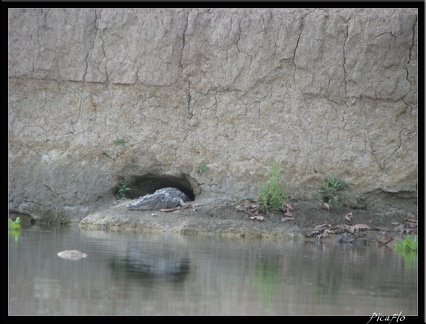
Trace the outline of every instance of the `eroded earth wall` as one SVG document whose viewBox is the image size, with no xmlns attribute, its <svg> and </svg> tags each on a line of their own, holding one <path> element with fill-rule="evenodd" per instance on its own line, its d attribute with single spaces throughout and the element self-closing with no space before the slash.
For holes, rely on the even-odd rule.
<svg viewBox="0 0 426 324">
<path fill-rule="evenodd" d="M 48 214 L 58 218 L 80 219 L 113 199 L 119 184 L 133 177 L 152 174 L 188 177 L 196 194 L 202 197 L 254 197 L 274 161 L 278 161 L 282 167 L 288 192 L 294 199 L 313 199 L 325 177 L 333 175 L 348 182 L 353 193 L 368 194 L 384 192 L 416 197 L 417 175 L 417 9 L 141 9 L 9 9 L 9 96 L 8 100 L 9 150 L 9 208 L 27 212 L 36 218 Z M 204 172 L 196 172 L 203 161 L 209 169 Z"/>
</svg>

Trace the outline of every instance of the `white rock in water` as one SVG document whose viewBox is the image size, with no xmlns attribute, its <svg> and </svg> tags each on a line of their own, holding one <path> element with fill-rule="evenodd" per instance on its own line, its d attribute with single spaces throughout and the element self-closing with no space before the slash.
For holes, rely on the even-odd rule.
<svg viewBox="0 0 426 324">
<path fill-rule="evenodd" d="M 62 251 L 57 254 L 60 257 L 64 259 L 73 260 L 78 260 L 87 257 L 87 254 L 84 253 L 77 250 L 65 250 L 67 251 Z"/>
</svg>

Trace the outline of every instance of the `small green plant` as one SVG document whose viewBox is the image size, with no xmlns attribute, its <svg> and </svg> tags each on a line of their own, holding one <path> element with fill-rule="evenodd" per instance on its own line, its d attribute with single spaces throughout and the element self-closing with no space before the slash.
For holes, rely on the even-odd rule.
<svg viewBox="0 0 426 324">
<path fill-rule="evenodd" d="M 113 143 L 117 145 L 119 144 L 123 144 L 127 141 L 125 139 L 117 137 L 113 142 Z"/>
<path fill-rule="evenodd" d="M 126 191 L 132 190 L 127 186 L 127 184 L 123 182 L 121 182 L 118 186 L 116 197 L 116 198 L 120 200 L 126 197 L 125 196 Z"/>
<path fill-rule="evenodd" d="M 418 247 L 418 245 L 417 236 L 412 237 L 411 235 L 407 235 L 405 239 L 403 240 L 398 241 L 394 243 L 394 248 L 399 251 L 402 252 L 416 252 Z"/>
<path fill-rule="evenodd" d="M 393 246 L 397 253 L 401 255 L 403 257 L 406 264 L 410 264 L 417 260 L 417 255 L 418 243 L 417 236 L 415 236 L 407 235 L 405 239 L 395 242 Z"/>
<path fill-rule="evenodd" d="M 206 162 L 202 162 L 197 166 L 196 171 L 200 176 L 203 173 L 208 171 L 208 168 L 206 164 L 204 163 Z"/>
<path fill-rule="evenodd" d="M 264 209 L 268 213 L 274 211 L 281 210 L 287 199 L 287 193 L 284 187 L 283 183 L 284 181 L 280 166 L 278 162 L 274 162 L 270 171 L 268 174 L 268 179 L 266 183 L 261 184 L 258 194 L 258 203 L 260 207 Z"/>
<path fill-rule="evenodd" d="M 318 198 L 322 201 L 330 204 L 334 206 L 340 206 L 345 202 L 349 202 L 348 198 L 349 192 L 349 186 L 345 181 L 338 179 L 334 176 L 326 177 L 325 183 L 321 184 L 320 188 L 318 191 Z"/>
</svg>

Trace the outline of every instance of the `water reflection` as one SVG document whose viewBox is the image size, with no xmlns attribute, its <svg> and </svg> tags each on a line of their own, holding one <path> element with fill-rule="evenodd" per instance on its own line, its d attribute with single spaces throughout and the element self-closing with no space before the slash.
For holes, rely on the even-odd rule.
<svg viewBox="0 0 426 324">
<path fill-rule="evenodd" d="M 258 291 L 261 296 L 261 300 L 263 305 L 265 309 L 270 307 L 272 302 L 272 298 L 278 293 L 281 281 L 283 281 L 285 274 L 283 266 L 285 262 L 281 256 L 273 255 L 262 258 L 257 262 L 256 267 L 254 278 L 254 283 L 256 291 Z"/>
<path fill-rule="evenodd" d="M 9 313 L 20 315 L 370 315 L 374 313 L 408 315 L 417 313 L 417 265 L 404 263 L 404 258 L 391 249 L 361 246 L 311 243 L 302 241 L 278 242 L 263 240 L 232 239 L 172 234 L 115 233 L 88 231 L 81 231 L 75 227 L 56 227 L 39 229 L 32 227 L 22 229 L 18 242 L 13 235 L 9 235 Z M 76 261 L 63 260 L 56 255 L 59 251 L 75 249 L 88 254 L 87 258 Z"/>
<path fill-rule="evenodd" d="M 185 251 L 181 252 L 177 251 L 173 251 L 170 247 L 166 247 L 163 249 L 154 251 L 146 250 L 145 246 L 141 244 L 133 244 L 128 246 L 125 258 L 114 256 L 111 266 L 115 279 L 119 278 L 128 277 L 137 278 L 145 282 L 155 280 L 164 280 L 177 282 L 184 281 L 190 271 L 190 261 L 188 253 Z"/>
<path fill-rule="evenodd" d="M 16 240 L 14 241 L 19 241 L 20 236 L 21 234 L 21 230 L 19 229 L 15 230 L 17 229 L 9 229 L 9 236 L 13 237 Z"/>
</svg>

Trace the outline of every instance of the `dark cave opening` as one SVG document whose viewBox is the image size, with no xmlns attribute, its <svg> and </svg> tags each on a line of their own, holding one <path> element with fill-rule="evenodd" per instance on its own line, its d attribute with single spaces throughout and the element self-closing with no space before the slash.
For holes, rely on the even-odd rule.
<svg viewBox="0 0 426 324">
<path fill-rule="evenodd" d="M 193 184 L 197 182 L 189 176 L 184 174 L 180 176 L 176 176 L 160 174 L 150 174 L 152 173 L 140 176 L 138 175 L 127 177 L 127 185 L 129 189 L 126 193 L 126 197 L 132 199 L 136 199 L 147 194 L 150 194 L 154 192 L 159 189 L 167 187 L 173 187 L 178 189 L 185 193 L 192 202 L 196 196 L 194 191 L 196 191 Z"/>
</svg>

